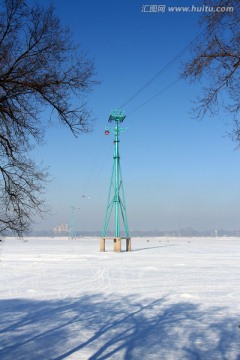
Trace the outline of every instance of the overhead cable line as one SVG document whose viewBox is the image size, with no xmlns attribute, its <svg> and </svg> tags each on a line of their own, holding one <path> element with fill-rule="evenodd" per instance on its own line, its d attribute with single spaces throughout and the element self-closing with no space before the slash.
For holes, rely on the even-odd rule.
<svg viewBox="0 0 240 360">
<path fill-rule="evenodd" d="M 189 43 L 170 61 L 148 81 L 141 87 L 130 97 L 118 108 L 123 108 L 136 97 L 144 90 L 153 82 L 165 72 L 180 58 L 189 50 L 194 43 L 202 37 L 207 30 L 206 28 L 199 34 Z M 106 144 L 100 143 L 100 145 L 95 158 L 92 165 L 85 187 L 84 192 L 85 194 L 87 189 L 92 188 L 93 184 L 97 181 L 98 176 L 94 179 L 94 173 L 99 173 L 99 169 L 98 166 L 100 162 L 100 158 L 102 155 L 105 145 Z M 128 116 L 154 99 L 162 94 L 178 82 L 180 79 L 178 76 L 178 78 L 156 94 L 145 101 L 127 114 Z M 102 163 L 100 166 L 100 172 L 103 166 Z M 97 170 L 98 167 L 98 172 Z"/>
<path fill-rule="evenodd" d="M 100 179 L 105 166 L 106 162 L 109 157 L 110 152 L 112 148 L 112 143 L 109 143 L 107 148 L 106 149 L 104 148 L 101 154 L 101 158 L 99 158 L 99 162 L 96 167 L 95 172 L 92 177 L 91 181 L 89 183 L 89 188 L 88 186 L 89 192 L 89 193 L 93 193 L 93 189 L 94 189 L 96 184 L 98 183 Z"/>
<path fill-rule="evenodd" d="M 106 146 L 105 136 L 103 135 L 99 143 L 99 146 L 96 153 L 95 157 L 92 162 L 87 179 L 83 188 L 83 195 L 86 195 L 89 190 L 91 181 L 95 175 L 96 169 L 99 162 L 101 158 L 103 152 Z"/>
<path fill-rule="evenodd" d="M 140 108 L 142 107 L 154 99 L 159 96 L 166 91 L 171 87 L 177 83 L 180 79 L 179 76 L 178 78 L 163 89 L 159 92 L 153 96 L 151 97 L 140 105 L 138 106 L 134 109 L 128 113 L 127 112 L 127 116 L 128 116 L 139 109 Z"/>
<path fill-rule="evenodd" d="M 160 76 L 183 55 L 187 52 L 196 41 L 200 39 L 207 30 L 207 28 L 206 28 L 199 34 L 189 43 L 170 61 L 159 71 L 147 82 L 140 88 L 130 97 L 118 108 L 122 108 L 124 107 L 137 96 L 144 90 L 154 81 Z"/>
</svg>

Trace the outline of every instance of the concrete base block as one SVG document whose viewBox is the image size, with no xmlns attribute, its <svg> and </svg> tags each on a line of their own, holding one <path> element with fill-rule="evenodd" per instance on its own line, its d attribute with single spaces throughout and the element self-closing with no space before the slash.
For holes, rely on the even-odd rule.
<svg viewBox="0 0 240 360">
<path fill-rule="evenodd" d="M 100 241 L 100 252 L 105 252 L 105 238 L 101 238 Z"/>
<path fill-rule="evenodd" d="M 108 237 L 104 238 L 104 237 L 100 239 L 100 252 L 105 252 L 105 241 L 108 240 L 113 240 L 114 248 L 114 252 L 120 252 L 122 251 L 121 246 L 121 242 L 122 240 L 126 240 L 126 251 L 131 251 L 131 238 L 129 237 L 115 237 L 117 238 L 112 237 Z"/>
<path fill-rule="evenodd" d="M 126 251 L 131 251 L 131 238 L 126 238 Z"/>
<path fill-rule="evenodd" d="M 114 238 L 114 251 L 117 252 L 121 252 L 121 238 Z"/>
</svg>

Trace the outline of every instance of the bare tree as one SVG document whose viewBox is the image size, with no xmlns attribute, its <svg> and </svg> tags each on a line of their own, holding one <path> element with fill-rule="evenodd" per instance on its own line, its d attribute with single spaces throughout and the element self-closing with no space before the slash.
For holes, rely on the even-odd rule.
<svg viewBox="0 0 240 360">
<path fill-rule="evenodd" d="M 193 49 L 193 54 L 192 58 L 185 66 L 183 76 L 192 80 L 197 81 L 203 78 L 208 81 L 208 85 L 203 90 L 203 96 L 195 103 L 197 104 L 194 110 L 197 118 L 201 118 L 207 115 L 216 115 L 221 107 L 233 118 L 233 129 L 231 134 L 233 138 L 240 146 L 240 121 L 239 117 L 240 103 L 240 8 L 240 4 L 239 0 L 211 0 L 207 3 L 209 11 L 205 12 L 201 20 L 201 24 L 206 27 L 206 31 L 200 41 Z"/>
<path fill-rule="evenodd" d="M 56 115 L 61 124 L 66 125 L 75 136 L 81 133 L 89 131 L 91 127 L 91 115 L 86 107 L 85 100 L 85 95 L 90 91 L 93 84 L 94 68 L 93 63 L 83 55 L 78 55 L 78 48 L 73 44 L 70 31 L 61 25 L 59 19 L 54 13 L 53 5 L 45 9 L 37 4 L 31 7 L 21 0 L 1 0 L 0 5 L 0 236 L 12 231 L 20 237 L 28 230 L 34 214 L 45 211 L 44 202 L 41 197 L 47 177 L 46 169 L 39 169 L 31 159 L 30 152 L 34 146 L 39 145 L 43 140 L 45 129 L 52 120 L 47 118 L 43 111 L 49 107 Z M 70 100 L 77 96 L 80 102 L 78 107 L 74 106 Z"/>
</svg>

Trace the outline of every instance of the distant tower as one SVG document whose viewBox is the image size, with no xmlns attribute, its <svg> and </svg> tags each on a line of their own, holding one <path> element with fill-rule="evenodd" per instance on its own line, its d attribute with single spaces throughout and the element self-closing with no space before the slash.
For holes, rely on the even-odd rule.
<svg viewBox="0 0 240 360">
<path fill-rule="evenodd" d="M 113 238 L 114 242 L 114 251 L 121 251 L 121 240 L 126 238 L 126 250 L 129 251 L 131 250 L 131 239 L 129 235 L 127 216 L 123 184 L 121 168 L 120 162 L 119 147 L 120 139 L 119 141 L 120 132 L 126 131 L 126 128 L 122 128 L 118 125 L 123 122 L 126 116 L 124 115 L 123 111 L 118 110 L 114 110 L 110 115 L 108 122 L 116 125 L 112 128 L 106 127 L 105 134 L 108 135 L 111 131 L 114 135 L 114 147 L 113 166 L 108 197 L 103 230 L 100 246 L 100 251 L 105 251 L 105 240 L 108 239 L 106 235 L 110 219 L 114 207 L 115 213 L 115 237 Z M 120 219 L 122 218 L 123 223 L 125 231 L 125 237 L 120 237 Z"/>
<path fill-rule="evenodd" d="M 69 234 L 69 238 L 73 240 L 74 239 L 76 239 L 75 223 L 75 207 L 71 206 L 71 225 Z"/>
</svg>

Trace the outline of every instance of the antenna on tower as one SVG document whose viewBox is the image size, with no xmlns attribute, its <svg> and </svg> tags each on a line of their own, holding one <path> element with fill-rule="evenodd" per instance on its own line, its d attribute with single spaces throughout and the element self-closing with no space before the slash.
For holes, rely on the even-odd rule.
<svg viewBox="0 0 240 360">
<path fill-rule="evenodd" d="M 109 223 L 114 208 L 115 211 L 115 237 L 113 238 L 114 242 L 114 251 L 121 251 L 121 239 L 126 239 L 126 250 L 129 251 L 131 250 L 131 239 L 129 235 L 127 216 L 123 183 L 120 160 L 119 149 L 120 137 L 120 133 L 126 130 L 126 128 L 122 128 L 118 125 L 123 122 L 126 116 L 122 110 L 113 110 L 110 115 L 108 121 L 110 123 L 114 123 L 114 127 L 105 127 L 105 134 L 109 134 L 110 132 L 114 134 L 114 149 L 113 164 L 108 197 L 105 216 L 104 225 L 102 236 L 100 244 L 100 251 L 105 251 L 105 241 Z M 125 237 L 120 237 L 120 219 L 122 219 L 125 231 Z"/>
</svg>

